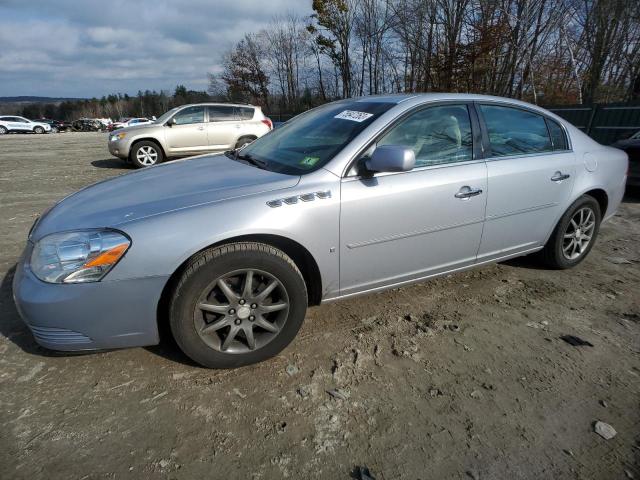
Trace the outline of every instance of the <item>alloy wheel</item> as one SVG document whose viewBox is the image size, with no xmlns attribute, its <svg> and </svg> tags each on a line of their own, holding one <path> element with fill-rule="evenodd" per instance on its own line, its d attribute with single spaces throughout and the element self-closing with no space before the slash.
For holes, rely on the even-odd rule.
<svg viewBox="0 0 640 480">
<path fill-rule="evenodd" d="M 563 256 L 569 260 L 576 260 L 586 251 L 592 239 L 595 230 L 596 220 L 594 211 L 589 207 L 584 207 L 576 211 L 570 220 L 564 235 L 562 245 Z"/>
<path fill-rule="evenodd" d="M 287 320 L 290 304 L 286 290 L 281 282 L 272 274 L 256 269 L 243 269 L 231 272 L 216 279 L 206 287 L 196 303 L 194 311 L 194 326 L 201 339 L 210 347 L 223 353 L 238 354 L 252 352 L 263 347 L 277 337 Z"/>
<path fill-rule="evenodd" d="M 157 161 L 158 157 L 158 153 L 153 147 L 149 146 L 143 146 L 138 149 L 136 153 L 136 157 L 140 164 L 147 166 L 154 165 Z"/>
</svg>

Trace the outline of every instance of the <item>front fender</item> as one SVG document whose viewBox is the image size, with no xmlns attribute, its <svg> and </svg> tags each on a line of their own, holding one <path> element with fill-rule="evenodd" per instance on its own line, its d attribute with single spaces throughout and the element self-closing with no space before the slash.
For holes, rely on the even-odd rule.
<svg viewBox="0 0 640 480">
<path fill-rule="evenodd" d="M 258 235 L 274 235 L 292 240 L 306 248 L 313 257 L 319 268 L 325 297 L 337 294 L 339 290 L 339 183 L 336 177 L 326 171 L 331 183 L 302 181 L 295 187 L 181 209 L 117 226 L 132 238 L 132 245 L 125 256 L 108 276 L 114 279 L 128 279 L 143 276 L 169 276 L 194 254 L 210 246 L 235 237 Z M 299 200 L 293 204 L 284 203 L 278 207 L 270 207 L 267 202 L 275 199 L 293 197 L 317 191 L 332 191 L 331 197 L 306 201 Z"/>
</svg>

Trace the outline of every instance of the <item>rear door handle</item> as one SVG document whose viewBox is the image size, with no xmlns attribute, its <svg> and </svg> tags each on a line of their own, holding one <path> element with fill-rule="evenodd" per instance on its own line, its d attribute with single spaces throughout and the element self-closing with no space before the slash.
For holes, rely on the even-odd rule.
<svg viewBox="0 0 640 480">
<path fill-rule="evenodd" d="M 570 174 L 563 174 L 562 172 L 558 171 L 549 179 L 554 182 L 559 182 L 567 179 L 570 178 Z"/>
<path fill-rule="evenodd" d="M 198 130 L 203 130 L 204 128 L 204 126 L 200 126 L 199 125 Z"/>
<path fill-rule="evenodd" d="M 463 186 L 454 196 L 459 199 L 466 199 L 482 194 L 482 189 L 475 189 L 468 186 Z"/>
</svg>

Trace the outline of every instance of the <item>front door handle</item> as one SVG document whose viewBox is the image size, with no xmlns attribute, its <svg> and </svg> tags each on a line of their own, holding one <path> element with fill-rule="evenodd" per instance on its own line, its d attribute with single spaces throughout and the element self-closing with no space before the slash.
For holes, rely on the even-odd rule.
<svg viewBox="0 0 640 480">
<path fill-rule="evenodd" d="M 570 174 L 563 174 L 562 172 L 558 171 L 549 179 L 554 182 L 560 182 L 569 178 L 570 178 Z"/>
<path fill-rule="evenodd" d="M 475 189 L 468 186 L 463 186 L 454 196 L 459 199 L 466 199 L 482 194 L 482 189 Z"/>
<path fill-rule="evenodd" d="M 199 125 L 198 130 L 204 130 L 204 126 L 200 126 Z"/>
</svg>

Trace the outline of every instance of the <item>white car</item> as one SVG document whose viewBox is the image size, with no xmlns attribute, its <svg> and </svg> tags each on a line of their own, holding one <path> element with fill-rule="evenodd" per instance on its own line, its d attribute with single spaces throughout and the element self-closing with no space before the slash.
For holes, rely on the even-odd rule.
<svg viewBox="0 0 640 480">
<path fill-rule="evenodd" d="M 13 116 L 0 116 L 0 134 L 6 134 L 10 132 L 30 132 L 40 134 L 42 134 L 51 132 L 51 127 L 49 124 L 41 122 L 34 122 L 23 117 Z"/>
<path fill-rule="evenodd" d="M 131 126 L 141 125 L 153 123 L 154 121 L 147 118 L 129 118 L 127 119 L 122 119 L 117 122 L 112 123 L 110 126 L 111 131 L 118 129 L 125 128 Z"/>
</svg>

